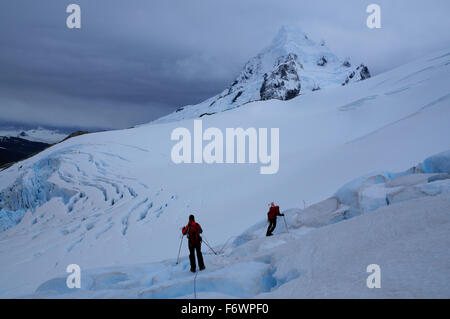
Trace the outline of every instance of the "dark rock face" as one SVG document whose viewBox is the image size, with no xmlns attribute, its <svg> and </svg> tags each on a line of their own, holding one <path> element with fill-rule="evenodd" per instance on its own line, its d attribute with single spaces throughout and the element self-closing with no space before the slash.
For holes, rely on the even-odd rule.
<svg viewBox="0 0 450 319">
<path fill-rule="evenodd" d="M 343 62 L 343 66 L 347 67 L 351 67 L 351 65 L 349 61 L 347 60 Z"/>
<path fill-rule="evenodd" d="M 236 102 L 237 99 L 242 95 L 243 91 L 239 91 L 234 98 L 233 97 L 232 103 Z"/>
<path fill-rule="evenodd" d="M 203 113 L 199 116 L 200 118 L 204 116 L 208 116 L 216 114 L 215 112 L 211 113 L 206 113 L 208 112 L 204 113 Z"/>
<path fill-rule="evenodd" d="M 326 65 L 328 61 L 327 60 L 323 55 L 317 62 L 317 65 L 320 66 L 324 66 Z"/>
<path fill-rule="evenodd" d="M 362 64 L 356 68 L 353 72 L 351 72 L 344 82 L 343 81 L 342 86 L 344 86 L 352 82 L 361 81 L 370 78 L 371 76 L 369 69 L 363 64 Z"/>
<path fill-rule="evenodd" d="M 291 53 L 286 56 L 279 59 L 278 65 L 271 74 L 265 74 L 263 83 L 260 89 L 260 95 L 262 100 L 276 99 L 283 100 L 288 100 L 294 98 L 300 93 L 301 85 L 299 76 L 297 70 L 303 66 L 297 61 L 297 55 Z"/>
<path fill-rule="evenodd" d="M 371 77 L 371 75 L 368 68 L 366 67 L 368 66 L 362 65 L 356 69 L 359 70 L 359 68 L 361 68 L 360 73 L 361 80 L 363 80 L 367 79 Z"/>
</svg>

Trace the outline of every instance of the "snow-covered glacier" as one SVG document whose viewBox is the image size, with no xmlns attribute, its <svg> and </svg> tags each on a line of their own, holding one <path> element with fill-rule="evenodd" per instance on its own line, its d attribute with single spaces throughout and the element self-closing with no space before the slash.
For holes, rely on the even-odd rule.
<svg viewBox="0 0 450 319">
<path fill-rule="evenodd" d="M 30 297 L 37 298 L 263 298 L 435 298 L 449 297 L 450 291 L 448 281 L 450 277 L 450 255 L 447 248 L 450 243 L 450 169 L 436 169 L 424 173 L 421 169 L 422 163 L 406 171 L 397 173 L 383 172 L 368 174 L 344 185 L 331 197 L 307 208 L 285 210 L 286 224 L 280 223 L 273 238 L 264 236 L 267 224 L 264 220 L 254 225 L 238 236 L 231 237 L 224 243 L 210 249 L 203 244 L 207 270 L 194 275 L 189 272 L 189 260 L 186 256 L 176 263 L 174 258 L 154 263 L 91 269 L 84 274 L 81 289 L 67 289 L 65 274 L 43 282 Z M 382 289 L 369 289 L 365 286 L 367 265 L 376 263 L 382 270 Z M 430 164 L 450 163 L 450 150 L 424 160 Z"/>
<path fill-rule="evenodd" d="M 380 245 L 365 255 L 364 245 L 372 245 L 377 239 L 375 230 L 367 235 L 371 225 L 379 225 L 387 239 L 396 240 L 391 252 L 393 256 L 402 249 L 421 248 L 410 254 L 425 268 L 424 254 L 433 259 L 439 251 L 443 262 L 449 261 L 442 244 L 448 246 L 446 178 L 435 171 L 448 168 L 446 157 L 438 154 L 450 150 L 450 101 L 449 80 L 450 50 L 443 50 L 393 70 L 350 85 L 338 85 L 286 100 L 273 99 L 249 103 L 241 107 L 202 118 L 204 128 L 280 128 L 280 165 L 278 173 L 273 175 L 259 175 L 259 164 L 174 164 L 171 159 L 171 132 L 178 127 L 193 128 L 193 119 L 162 123 L 152 123 L 130 129 L 89 134 L 69 139 L 0 172 L 0 222 L 4 231 L 0 232 L 0 297 L 15 297 L 33 294 L 52 295 L 61 289 L 59 278 L 69 264 L 77 263 L 86 275 L 86 287 L 98 287 L 98 296 L 178 297 L 188 296 L 192 278 L 185 272 L 186 260 L 176 267 L 171 264 L 178 251 L 181 227 L 192 211 L 203 227 L 206 240 L 216 247 L 221 247 L 234 236 L 238 237 L 230 257 L 209 260 L 207 266 L 211 276 L 199 286 L 211 294 L 242 297 L 263 296 L 328 296 L 320 289 L 333 269 L 319 263 L 321 256 L 330 256 L 329 263 L 345 269 L 345 257 L 356 251 L 362 256 L 361 263 L 347 268 L 328 295 L 332 295 L 340 284 L 352 295 L 352 287 L 344 280 L 383 251 Z M 264 220 L 268 203 L 275 200 L 283 210 L 299 207 L 319 211 L 313 204 L 334 196 L 342 202 L 339 211 L 320 211 L 324 221 L 313 218 L 307 224 L 307 214 L 295 208 L 287 221 L 298 229 L 267 242 L 262 235 L 264 225 L 255 226 L 255 233 L 245 235 L 248 228 Z M 234 289 L 241 278 L 230 279 L 234 268 L 222 268 L 235 257 L 243 263 L 241 269 L 249 272 L 244 290 Z M 426 273 L 435 290 L 423 290 L 440 296 L 449 291 L 439 284 L 448 273 L 437 271 Z M 344 187 L 358 193 L 335 192 L 355 178 L 375 171 L 369 182 L 355 182 Z M 315 286 L 300 291 L 308 282 L 308 267 L 322 275 Z M 386 276 L 401 286 L 400 268 L 387 267 Z M 214 278 L 226 278 L 229 290 L 214 290 Z M 117 287 L 134 287 L 136 294 L 115 294 L 110 290 Z M 403 232 L 407 224 L 414 230 L 407 241 L 393 235 Z M 391 175 L 414 166 L 417 172 L 409 177 Z M 186 284 L 172 285 L 165 282 L 173 276 L 186 279 Z M 243 256 L 254 250 L 266 251 L 259 256 L 252 255 L 246 260 Z M 443 271 L 446 264 L 431 263 Z M 281 262 L 273 267 L 271 255 Z M 328 233 L 330 217 L 335 229 Z M 306 258 L 312 251 L 318 252 L 313 259 Z M 289 256 L 292 249 L 299 249 L 299 254 Z M 394 207 L 399 207 L 399 214 L 392 214 Z M 333 200 L 329 200 L 324 206 L 333 206 Z M 282 250 L 274 248 L 285 243 Z M 439 160 L 429 160 L 435 154 Z M 284 230 L 281 222 L 277 231 Z M 404 266 L 403 260 L 394 261 Z"/>
</svg>

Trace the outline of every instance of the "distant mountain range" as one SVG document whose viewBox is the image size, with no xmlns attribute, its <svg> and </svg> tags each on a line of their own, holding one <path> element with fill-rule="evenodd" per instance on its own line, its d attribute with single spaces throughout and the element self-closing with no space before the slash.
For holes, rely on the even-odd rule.
<svg viewBox="0 0 450 319">
<path fill-rule="evenodd" d="M 68 137 L 68 135 L 59 131 L 47 129 L 42 127 L 37 127 L 39 128 L 26 130 L 14 128 L 10 128 L 0 129 L 0 168 L 6 164 L 17 162 L 43 150 L 51 145 L 61 141 Z"/>
<path fill-rule="evenodd" d="M 44 143 L 49 144 L 53 144 L 61 141 L 69 135 L 58 130 L 54 130 L 41 127 L 26 130 L 21 128 L 11 127 L 7 128 L 0 128 L 0 137 L 15 137 L 30 141 Z"/>
<path fill-rule="evenodd" d="M 0 137 L 0 169 L 3 164 L 11 163 L 16 162 L 23 159 L 48 147 L 50 144 L 38 142 L 35 142 L 20 138 L 16 137 Z"/>
</svg>

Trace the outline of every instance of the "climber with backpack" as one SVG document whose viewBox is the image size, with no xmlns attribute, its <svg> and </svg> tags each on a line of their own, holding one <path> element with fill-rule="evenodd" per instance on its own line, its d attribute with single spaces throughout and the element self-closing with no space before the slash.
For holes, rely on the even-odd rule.
<svg viewBox="0 0 450 319">
<path fill-rule="evenodd" d="M 274 235 L 272 234 L 276 227 L 277 217 L 278 216 L 284 216 L 284 214 L 281 214 L 279 208 L 279 206 L 276 206 L 273 201 L 270 205 L 270 208 L 268 214 L 267 212 L 269 225 L 266 234 L 266 236 L 270 236 Z"/>
<path fill-rule="evenodd" d="M 187 225 L 182 228 L 182 234 L 188 236 L 188 243 L 190 254 L 189 256 L 191 268 L 191 272 L 196 272 L 196 268 L 195 253 L 197 254 L 197 258 L 200 271 L 205 269 L 205 267 L 201 250 L 201 245 L 202 239 L 200 235 L 203 232 L 200 224 L 196 223 L 194 215 L 191 214 L 189 217 L 189 221 Z"/>
</svg>

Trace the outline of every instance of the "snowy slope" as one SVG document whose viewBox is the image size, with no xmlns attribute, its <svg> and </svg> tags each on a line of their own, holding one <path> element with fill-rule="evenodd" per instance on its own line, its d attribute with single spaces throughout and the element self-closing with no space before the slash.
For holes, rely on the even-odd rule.
<svg viewBox="0 0 450 319">
<path fill-rule="evenodd" d="M 276 99 L 283 100 L 289 100 L 299 95 L 329 87 L 345 85 L 369 78 L 370 73 L 367 67 L 363 64 L 352 66 L 349 60 L 341 60 L 327 47 L 324 41 L 317 43 L 312 40 L 298 27 L 288 26 L 283 26 L 269 46 L 262 50 L 259 54 L 248 61 L 241 72 L 229 87 L 219 94 L 199 104 L 180 107 L 174 112 L 153 122 L 161 123 L 205 116 L 232 109 L 253 101 Z"/>
<path fill-rule="evenodd" d="M 265 237 L 266 222 L 260 222 L 233 240 L 214 248 L 215 255 L 203 244 L 207 269 L 195 276 L 189 273 L 189 261 L 185 256 L 177 266 L 174 259 L 151 264 L 144 264 L 87 270 L 84 274 L 81 289 L 68 289 L 66 285 L 66 275 L 52 279 L 41 284 L 32 297 L 41 298 L 252 298 L 448 298 L 450 294 L 450 251 L 450 151 L 426 160 L 439 165 L 430 168 L 423 164 L 405 172 L 395 174 L 384 172 L 359 178 L 342 187 L 333 197 L 305 209 L 293 209 L 285 212 L 289 229 L 280 221 L 273 237 Z M 375 263 L 381 267 L 381 289 L 367 289 L 367 266 Z M 359 194 L 353 201 L 347 202 L 354 194 Z"/>
<path fill-rule="evenodd" d="M 43 282 L 63 273 L 67 264 L 76 263 L 84 269 L 153 262 L 175 257 L 178 250 L 180 228 L 192 211 L 204 228 L 207 240 L 214 244 L 223 243 L 264 218 L 268 202 L 275 200 L 282 208 L 303 207 L 303 199 L 308 206 L 330 196 L 347 181 L 372 171 L 399 171 L 416 164 L 431 155 L 450 149 L 450 93 L 448 87 L 449 78 L 450 50 L 445 50 L 378 76 L 347 86 L 332 87 L 286 101 L 272 100 L 247 104 L 245 108 L 238 108 L 210 117 L 203 117 L 203 128 L 216 127 L 224 130 L 228 127 L 280 127 L 280 169 L 276 175 L 259 175 L 259 164 L 224 164 L 200 165 L 171 163 L 170 154 L 173 143 L 169 137 L 175 127 L 193 128 L 193 120 L 141 126 L 133 129 L 105 132 L 76 137 L 54 146 L 35 156 L 0 172 L 0 216 L 24 215 L 19 224 L 0 233 L 0 297 L 13 297 L 33 293 Z M 265 288 L 245 293 L 251 295 L 263 292 Z M 260 264 L 260 274 L 268 268 Z"/>
</svg>

